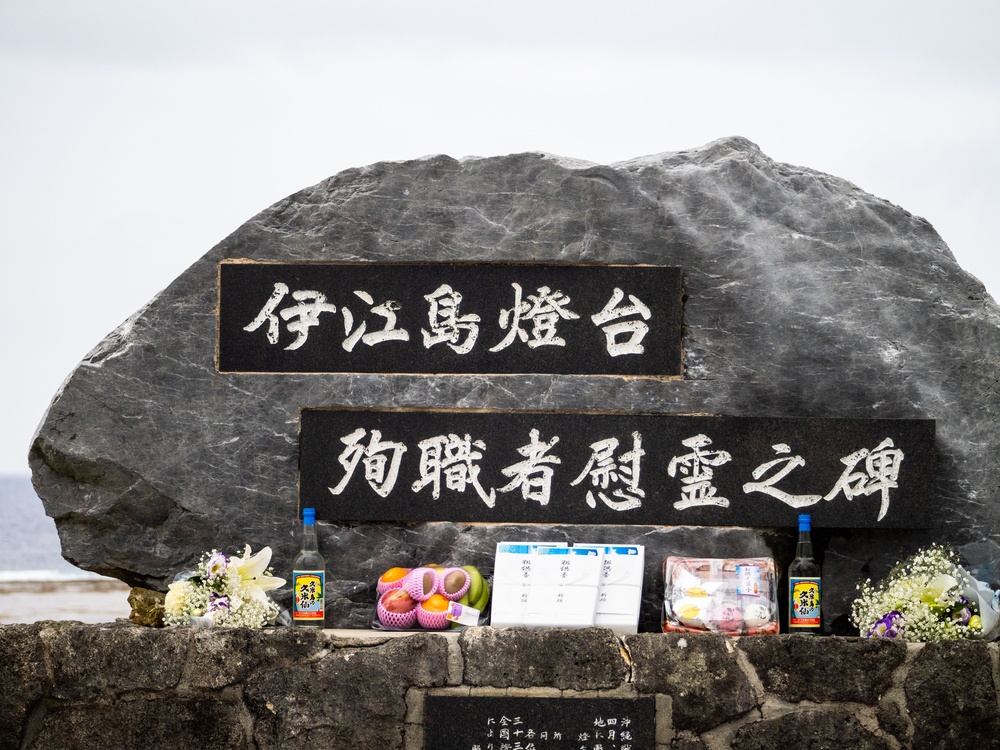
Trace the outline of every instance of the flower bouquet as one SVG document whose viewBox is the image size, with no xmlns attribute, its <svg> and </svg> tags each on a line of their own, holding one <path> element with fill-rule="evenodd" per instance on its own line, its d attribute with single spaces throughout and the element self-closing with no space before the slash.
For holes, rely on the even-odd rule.
<svg viewBox="0 0 1000 750">
<path fill-rule="evenodd" d="M 1000 616 L 997 611 L 993 592 L 988 586 L 974 579 L 958 563 L 958 554 L 953 550 L 937 544 L 918 552 L 895 566 L 884 580 L 875 586 L 868 580 L 858 586 L 859 595 L 852 605 L 851 621 L 865 637 L 924 641 L 995 637 Z"/>
<path fill-rule="evenodd" d="M 194 572 L 180 575 L 178 580 L 170 584 L 164 602 L 164 623 L 168 626 L 189 625 L 260 628 L 273 622 L 279 611 L 277 606 L 266 593 L 285 584 L 285 580 L 272 575 L 268 567 L 272 553 L 268 546 L 252 556 L 249 544 L 241 557 L 229 557 L 216 550 L 206 553 Z"/>
</svg>

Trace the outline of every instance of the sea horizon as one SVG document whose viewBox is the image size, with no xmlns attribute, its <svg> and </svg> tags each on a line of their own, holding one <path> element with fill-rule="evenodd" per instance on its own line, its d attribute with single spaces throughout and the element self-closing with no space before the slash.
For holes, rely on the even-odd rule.
<svg viewBox="0 0 1000 750">
<path fill-rule="evenodd" d="M 29 475 L 0 475 L 0 516 L 4 521 L 0 526 L 0 624 L 31 623 L 46 620 L 73 620 L 88 623 L 112 622 L 128 616 L 131 609 L 127 601 L 129 586 L 121 581 L 79 568 L 62 557 L 60 542 L 54 521 L 45 514 L 44 505 L 35 492 Z"/>
</svg>

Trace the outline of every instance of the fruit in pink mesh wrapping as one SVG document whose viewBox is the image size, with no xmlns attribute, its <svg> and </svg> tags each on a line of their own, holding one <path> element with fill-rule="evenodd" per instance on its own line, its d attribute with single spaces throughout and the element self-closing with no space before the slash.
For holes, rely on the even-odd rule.
<svg viewBox="0 0 1000 750">
<path fill-rule="evenodd" d="M 453 601 L 460 599 L 470 588 L 471 578 L 468 572 L 462 568 L 455 567 L 444 570 L 440 575 L 439 592 L 446 598 Z"/>
<path fill-rule="evenodd" d="M 447 628 L 451 622 L 447 619 L 446 614 L 450 601 L 440 594 L 434 594 L 425 601 L 420 602 L 416 609 L 418 621 L 422 628 L 435 630 Z"/>
<path fill-rule="evenodd" d="M 434 569 L 426 566 L 413 569 L 404 579 L 402 588 L 414 599 L 420 602 L 425 601 L 438 592 L 438 572 Z"/>
<path fill-rule="evenodd" d="M 410 568 L 398 567 L 393 567 L 384 572 L 377 582 L 377 591 L 380 595 L 390 590 L 401 588 L 406 575 L 410 572 Z"/>
<path fill-rule="evenodd" d="M 387 592 L 380 597 L 377 606 L 377 615 L 381 623 L 387 627 L 394 628 L 412 628 L 417 620 L 417 602 L 410 597 L 408 593 L 401 589 L 395 589 Z"/>
</svg>

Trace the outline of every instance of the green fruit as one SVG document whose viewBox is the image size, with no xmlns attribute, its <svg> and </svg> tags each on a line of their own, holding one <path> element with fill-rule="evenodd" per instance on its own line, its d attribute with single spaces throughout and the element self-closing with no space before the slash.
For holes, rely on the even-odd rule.
<svg viewBox="0 0 1000 750">
<path fill-rule="evenodd" d="M 467 593 L 471 602 L 477 601 L 480 595 L 483 579 L 477 568 L 471 565 L 466 565 L 462 568 L 470 575 L 470 585 Z"/>
<path fill-rule="evenodd" d="M 482 579 L 482 585 L 480 595 L 478 599 L 474 600 L 471 606 L 481 612 L 483 612 L 488 604 L 490 596 L 490 588 L 488 582 L 484 579 Z"/>
</svg>

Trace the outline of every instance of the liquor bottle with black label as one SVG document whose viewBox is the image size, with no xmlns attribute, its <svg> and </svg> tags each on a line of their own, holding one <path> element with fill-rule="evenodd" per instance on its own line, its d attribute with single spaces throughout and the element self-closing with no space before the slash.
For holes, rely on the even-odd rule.
<svg viewBox="0 0 1000 750">
<path fill-rule="evenodd" d="M 798 519 L 799 535 L 795 557 L 788 569 L 789 613 L 789 625 L 788 632 L 794 634 L 818 635 L 821 631 L 821 569 L 814 557 L 811 535 L 811 514 L 799 514 Z"/>
<path fill-rule="evenodd" d="M 318 550 L 318 544 L 315 526 L 315 508 L 304 508 L 301 549 L 293 564 L 293 626 L 324 627 L 325 576 L 325 562 Z"/>
</svg>

